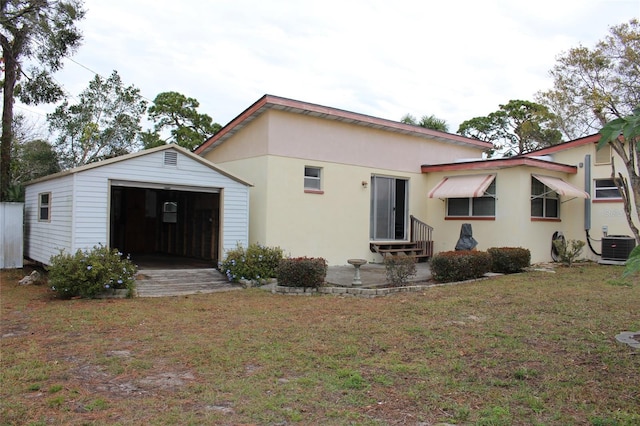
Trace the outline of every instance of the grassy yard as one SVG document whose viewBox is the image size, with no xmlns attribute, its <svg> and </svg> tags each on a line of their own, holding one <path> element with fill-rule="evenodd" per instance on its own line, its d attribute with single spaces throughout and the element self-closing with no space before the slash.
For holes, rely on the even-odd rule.
<svg viewBox="0 0 640 426">
<path fill-rule="evenodd" d="M 259 289 L 161 299 L 56 300 L 45 286 L 20 287 L 15 283 L 29 271 L 0 271 L 1 310 L 0 425 L 110 424 L 191 425 L 285 424 L 430 425 L 438 422 L 472 425 L 640 425 L 640 352 L 614 339 L 622 331 L 640 331 L 640 284 L 620 281 L 621 267 L 590 265 L 557 268 L 555 273 L 533 272 L 373 299 L 342 298 L 331 296 L 297 297 L 272 294 Z"/>
</svg>

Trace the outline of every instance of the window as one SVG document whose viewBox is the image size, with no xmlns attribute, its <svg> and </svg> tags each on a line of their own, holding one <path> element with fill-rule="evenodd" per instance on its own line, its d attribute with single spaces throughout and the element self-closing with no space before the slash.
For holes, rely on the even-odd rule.
<svg viewBox="0 0 640 426">
<path fill-rule="evenodd" d="M 554 191 L 532 176 L 531 181 L 531 217 L 538 218 L 559 218 L 559 209 L 560 203 L 558 194 Z"/>
<path fill-rule="evenodd" d="M 51 207 L 51 193 L 39 193 L 39 213 L 38 220 L 43 221 L 50 222 Z"/>
<path fill-rule="evenodd" d="M 447 198 L 447 217 L 495 217 L 496 196 L 496 180 L 494 179 L 481 197 L 457 198 Z"/>
<path fill-rule="evenodd" d="M 596 165 L 605 164 L 610 164 L 611 162 L 611 146 L 608 144 L 599 149 L 596 149 L 595 159 L 595 163 Z"/>
<path fill-rule="evenodd" d="M 164 202 L 163 207 L 163 223 L 177 223 L 177 219 L 178 203 L 176 202 Z"/>
<path fill-rule="evenodd" d="M 310 192 L 322 192 L 321 177 L 322 173 L 322 169 L 318 167 L 305 166 L 304 183 L 304 187 L 305 191 Z"/>
<path fill-rule="evenodd" d="M 621 199 L 620 193 L 613 179 L 597 179 L 594 181 L 595 185 L 595 200 L 603 200 L 612 199 L 617 200 Z"/>
</svg>

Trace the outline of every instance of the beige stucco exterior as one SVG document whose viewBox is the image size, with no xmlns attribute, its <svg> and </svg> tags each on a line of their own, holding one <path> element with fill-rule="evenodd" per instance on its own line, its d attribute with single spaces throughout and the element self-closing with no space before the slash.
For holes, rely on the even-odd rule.
<svg viewBox="0 0 640 426">
<path fill-rule="evenodd" d="M 412 214 L 426 222 L 428 179 L 421 171 L 420 164 L 448 162 L 463 158 L 481 158 L 483 147 L 449 143 L 414 135 L 408 131 L 404 134 L 325 118 L 277 110 L 267 110 L 214 149 L 204 154 L 205 158 L 252 182 L 250 205 L 250 241 L 283 248 L 288 255 L 323 257 L 332 265 L 345 265 L 350 258 L 360 258 L 378 262 L 381 258 L 369 250 L 370 236 L 371 182 L 372 176 L 385 176 L 408 180 L 408 216 Z M 305 165 L 322 169 L 322 193 L 307 192 L 304 188 Z"/>
<path fill-rule="evenodd" d="M 462 223 L 471 223 L 479 251 L 494 247 L 521 247 L 530 249 L 533 263 L 551 261 L 552 235 L 560 231 L 567 240 L 589 240 L 594 251 L 587 244 L 581 256 L 597 261 L 605 225 L 609 235 L 631 235 L 620 200 L 594 200 L 594 179 L 611 177 L 611 165 L 596 162 L 595 135 L 512 159 L 482 160 L 482 153 L 490 145 L 460 137 L 357 114 L 280 98 L 266 96 L 249 108 L 195 152 L 251 182 L 249 242 L 282 247 L 289 256 L 325 257 L 331 265 L 345 265 L 350 258 L 360 258 L 375 262 L 383 260 L 371 251 L 372 177 L 381 176 L 404 180 L 407 184 L 406 228 L 410 214 L 432 226 L 435 252 L 454 250 Z M 491 174 L 496 176 L 496 201 L 495 218 L 446 218 L 446 200 L 426 196 L 445 176 Z M 589 193 L 590 199 L 562 196 L 558 219 L 531 218 L 531 175 L 542 175 L 561 179 L 575 187 Z M 305 167 L 321 168 L 321 191 L 309 191 L 304 188 Z M 585 211 L 590 211 L 590 223 L 585 217 Z"/>
<path fill-rule="evenodd" d="M 633 236 L 632 232 L 629 227 L 621 200 L 597 200 L 595 194 L 595 180 L 611 178 L 612 172 L 612 165 L 610 161 L 597 162 L 596 143 L 598 136 L 585 139 L 586 143 L 576 144 L 569 143 L 543 151 L 541 153 L 548 155 L 556 162 L 578 166 L 576 174 L 566 180 L 576 186 L 589 190 L 591 197 L 587 203 L 567 203 L 566 217 L 563 213 L 563 222 L 572 238 L 579 239 L 586 241 L 584 214 L 586 209 L 591 209 L 590 222 L 585 226 L 590 228 L 590 234 L 595 250 L 600 252 L 600 241 L 603 235 L 603 226 L 607 227 L 609 236 L 614 235 L 622 235 Z M 605 147 L 604 155 L 600 155 L 601 158 L 609 158 L 613 155 L 616 172 L 620 172 L 627 177 L 622 161 L 609 147 Z M 598 257 L 585 247 L 584 256 L 597 261 Z M 635 209 L 632 215 L 636 227 L 640 227 Z M 590 173 L 589 185 L 586 185 L 585 179 Z M 562 149 L 564 145 L 567 149 Z"/>
<path fill-rule="evenodd" d="M 531 154 L 532 157 L 544 159 L 537 167 L 522 165 L 502 168 L 499 160 L 494 168 L 486 167 L 491 161 L 468 165 L 467 170 L 445 171 L 428 173 L 428 186 L 434 187 L 443 177 L 451 176 L 481 174 L 494 174 L 496 178 L 496 218 L 486 219 L 471 218 L 457 219 L 446 218 L 446 200 L 440 200 L 436 203 L 430 202 L 427 209 L 427 220 L 434 228 L 435 252 L 453 249 L 459 237 L 461 223 L 471 223 L 474 237 L 478 242 L 477 250 L 486 250 L 492 247 L 521 247 L 530 249 L 533 263 L 552 261 L 551 251 L 552 239 L 555 232 L 561 232 L 567 240 L 581 240 L 592 244 L 584 247 L 581 258 L 599 261 L 603 234 L 603 226 L 607 226 L 608 236 L 617 235 L 633 236 L 626 219 L 621 200 L 595 200 L 595 179 L 611 178 L 611 163 L 596 163 L 596 137 L 591 137 L 584 143 L 567 143 Z M 560 197 L 560 219 L 540 219 L 531 217 L 531 175 L 541 175 L 559 178 L 577 188 L 589 193 L 590 199 Z M 558 164 L 573 167 L 573 171 L 552 170 Z M 589 209 L 592 214 L 584 216 Z M 621 164 L 619 157 L 614 162 Z"/>
</svg>

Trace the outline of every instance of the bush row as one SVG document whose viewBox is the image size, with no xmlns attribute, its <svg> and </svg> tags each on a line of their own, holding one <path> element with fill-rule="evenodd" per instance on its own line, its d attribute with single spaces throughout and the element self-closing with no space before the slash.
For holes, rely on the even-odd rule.
<svg viewBox="0 0 640 426">
<path fill-rule="evenodd" d="M 50 287 L 62 297 L 92 297 L 117 289 L 128 289 L 131 293 L 135 284 L 136 266 L 115 249 L 111 250 L 101 245 L 89 250 L 79 250 L 73 255 L 62 252 L 58 255 L 52 257 L 48 270 Z M 274 248 L 253 244 L 246 249 L 240 246 L 228 252 L 225 260 L 219 266 L 221 271 L 226 274 L 230 281 L 238 281 L 242 279 L 259 281 L 269 278 L 277 278 L 279 285 L 285 286 L 318 288 L 323 285 L 327 271 L 327 261 L 323 258 L 298 257 L 294 258 L 283 258 L 283 251 L 278 247 Z M 480 277 L 490 271 L 504 273 L 518 272 L 530 265 L 530 251 L 522 248 L 502 247 L 504 248 L 490 248 L 487 252 L 477 251 L 459 251 L 441 252 L 432 258 L 431 267 L 433 278 L 440 282 L 458 281 Z M 388 281 L 394 285 L 404 285 L 410 276 L 415 275 L 415 260 L 411 257 L 398 257 L 385 258 L 385 263 Z"/>
<path fill-rule="evenodd" d="M 441 252 L 435 255 L 431 260 L 431 270 L 433 278 L 439 282 L 451 282 L 479 278 L 489 272 L 506 273 L 514 273 L 519 272 L 530 265 L 531 256 L 529 249 L 508 247 L 501 247 L 499 248 L 489 248 L 487 252 L 479 251 L 453 251 Z"/>
<path fill-rule="evenodd" d="M 219 264 L 219 270 L 228 276 L 229 281 L 236 282 L 243 280 L 248 280 L 260 282 L 270 278 L 277 278 L 278 284 L 283 286 L 306 287 L 318 288 L 324 283 L 327 270 L 327 263 L 325 259 L 321 258 L 300 257 L 294 258 L 284 258 L 282 249 L 278 247 L 266 247 L 259 244 L 251 244 L 246 250 L 239 244 L 236 249 L 227 252 L 225 260 Z"/>
</svg>

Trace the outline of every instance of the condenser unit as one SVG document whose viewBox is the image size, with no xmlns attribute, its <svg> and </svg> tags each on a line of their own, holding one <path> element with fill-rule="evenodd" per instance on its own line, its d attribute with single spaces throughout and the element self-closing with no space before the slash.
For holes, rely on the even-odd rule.
<svg viewBox="0 0 640 426">
<path fill-rule="evenodd" d="M 628 259 L 629 255 L 635 246 L 635 240 L 633 237 L 617 235 L 602 237 L 601 259 L 604 261 L 624 262 Z"/>
</svg>

